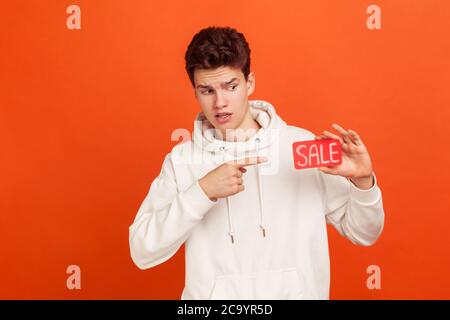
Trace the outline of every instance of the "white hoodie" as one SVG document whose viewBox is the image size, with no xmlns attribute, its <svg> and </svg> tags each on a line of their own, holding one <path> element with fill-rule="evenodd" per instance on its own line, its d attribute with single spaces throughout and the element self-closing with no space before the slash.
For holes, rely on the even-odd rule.
<svg viewBox="0 0 450 320">
<path fill-rule="evenodd" d="M 147 269 L 167 261 L 185 242 L 185 286 L 180 299 L 329 299 L 330 270 L 326 223 L 332 224 L 340 234 L 356 244 L 367 246 L 372 245 L 381 234 L 384 224 L 384 214 L 381 192 L 376 181 L 373 187 L 367 190 L 361 190 L 344 177 L 324 173 L 315 168 L 298 170 L 294 168 L 292 144 L 297 141 L 313 140 L 315 135 L 304 129 L 288 125 L 277 115 L 273 106 L 264 100 L 249 100 L 252 117 L 263 127 L 245 142 L 230 142 L 216 139 L 211 130 L 212 126 L 202 113 L 198 113 L 194 126 L 193 140 L 177 145 L 166 156 L 159 176 L 154 180 L 129 229 L 129 241 L 132 260 L 141 269 Z M 255 155 L 268 157 L 268 162 L 246 167 L 247 171 L 243 176 L 245 188 L 241 193 L 214 201 L 209 199 L 199 185 L 198 180 L 223 162 Z"/>
</svg>

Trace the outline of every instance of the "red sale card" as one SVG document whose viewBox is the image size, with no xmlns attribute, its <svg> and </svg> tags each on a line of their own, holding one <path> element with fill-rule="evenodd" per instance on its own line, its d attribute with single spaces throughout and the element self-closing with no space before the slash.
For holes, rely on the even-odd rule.
<svg viewBox="0 0 450 320">
<path fill-rule="evenodd" d="M 335 166 L 341 164 L 342 160 L 342 153 L 340 141 L 336 139 L 324 139 L 320 140 L 297 141 L 293 143 L 294 164 L 296 169 L 301 169 L 326 166 Z"/>
</svg>

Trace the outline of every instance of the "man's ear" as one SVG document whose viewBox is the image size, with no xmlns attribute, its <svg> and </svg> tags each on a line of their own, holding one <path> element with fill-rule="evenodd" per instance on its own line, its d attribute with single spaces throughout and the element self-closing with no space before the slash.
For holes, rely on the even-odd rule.
<svg viewBox="0 0 450 320">
<path fill-rule="evenodd" d="M 247 96 L 250 96 L 253 92 L 255 88 L 255 74 L 252 72 L 250 72 L 248 76 L 248 79 L 246 83 L 247 87 Z"/>
</svg>

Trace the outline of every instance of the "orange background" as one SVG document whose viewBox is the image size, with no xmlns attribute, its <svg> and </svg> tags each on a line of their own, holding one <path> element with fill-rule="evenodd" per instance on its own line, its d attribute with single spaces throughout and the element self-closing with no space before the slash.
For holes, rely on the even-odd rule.
<svg viewBox="0 0 450 320">
<path fill-rule="evenodd" d="M 288 123 L 319 133 L 335 122 L 357 131 L 369 149 L 383 195 L 386 217 L 385 232 L 374 247 L 356 247 L 330 228 L 330 251 L 332 267 L 331 299 L 384 299 L 450 298 L 449 205 L 449 154 L 450 13 L 450 2 L 446 0 L 344 1 L 307 0 L 301 1 L 250 0 L 242 1 L 122 1 L 110 0 L 82 1 L 23 0 L 3 2 L 0 7 L 0 137 L 1 141 L 0 212 L 0 299 L 17 299 L 105 299 L 179 299 L 184 285 L 184 247 L 169 261 L 146 271 L 140 271 L 131 261 L 128 245 L 128 229 L 154 178 L 158 175 L 165 155 L 175 143 L 169 138 L 176 127 L 192 130 L 194 116 L 200 111 L 184 68 L 184 54 L 192 35 L 208 25 L 231 26 L 244 33 L 252 50 L 252 69 L 256 75 L 256 92 L 249 98 L 269 100 Z M 366 8 L 373 3 L 381 7 L 382 30 L 367 30 L 366 25 Z M 382 290 L 368 290 L 366 268 L 372 264 L 381 266 Z M 68 30 L 66 9 L 71 3 L 81 6 L 81 30 Z M 66 269 L 71 263 L 81 267 L 81 290 L 68 290 Z"/>
</svg>

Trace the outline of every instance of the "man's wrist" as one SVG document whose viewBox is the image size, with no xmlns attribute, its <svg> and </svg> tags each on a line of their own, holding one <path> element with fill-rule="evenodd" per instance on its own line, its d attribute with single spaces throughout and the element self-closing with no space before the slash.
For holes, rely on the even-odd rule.
<svg viewBox="0 0 450 320">
<path fill-rule="evenodd" d="M 348 179 L 358 188 L 363 190 L 367 190 L 373 187 L 375 180 L 374 182 L 374 177 L 372 172 L 370 175 L 371 176 L 364 177 L 352 178 Z"/>
<path fill-rule="evenodd" d="M 217 198 L 211 197 L 208 192 L 206 186 L 205 188 L 205 184 L 203 178 L 199 179 L 199 184 L 203 191 L 208 197 L 211 201 L 217 201 Z"/>
</svg>

